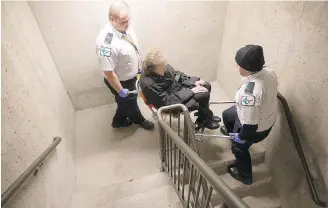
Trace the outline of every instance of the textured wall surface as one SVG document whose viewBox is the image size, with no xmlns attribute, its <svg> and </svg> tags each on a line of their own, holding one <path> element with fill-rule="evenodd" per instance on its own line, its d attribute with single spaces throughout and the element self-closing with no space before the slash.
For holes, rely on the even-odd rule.
<svg viewBox="0 0 328 208">
<path fill-rule="evenodd" d="M 320 182 L 320 173 L 324 178 L 322 184 L 328 186 L 328 134 L 326 129 L 328 124 L 327 118 L 328 112 L 328 72 L 327 68 L 328 62 L 328 2 L 230 2 L 228 5 L 218 73 L 218 78 L 230 97 L 234 98 L 234 94 L 241 82 L 234 59 L 235 53 L 240 47 L 250 43 L 263 45 L 267 65 L 276 71 L 279 81 L 279 90 L 286 98 L 290 106 L 302 144 L 304 147 L 311 170 L 319 169 L 317 178 Z M 310 199 L 308 190 L 294 145 L 290 136 L 289 129 L 284 115 L 279 115 L 276 125 L 267 142 L 267 161 L 273 171 L 278 189 L 283 201 L 284 207 L 316 207 Z"/>
<path fill-rule="evenodd" d="M 1 71 L 2 75 L 2 112 L 1 116 L 2 122 L 1 142 L 2 148 L 1 157 L 1 185 L 3 193 L 36 158 L 52 143 L 53 137 L 59 136 L 64 139 L 44 164 L 36 177 L 32 177 L 28 182 L 9 203 L 7 207 L 24 208 L 38 208 L 57 207 L 66 208 L 70 207 L 70 196 L 74 189 L 75 177 L 75 164 L 73 155 L 74 143 L 74 126 L 75 112 L 56 68 L 32 13 L 26 2 L 2 2 L 2 28 L 2 37 L 1 41 L 2 53 Z"/>
<path fill-rule="evenodd" d="M 225 2 L 178 2 L 158 1 L 154 2 L 148 1 L 131 1 L 131 5 L 133 14 L 132 23 L 138 37 L 140 50 L 143 56 L 151 47 L 158 47 L 167 53 L 170 63 L 178 69 L 193 75 L 197 75 L 209 80 L 215 80 L 218 64 L 223 25 L 226 6 Z M 103 82 L 102 75 L 95 56 L 95 40 L 100 30 L 108 21 L 107 15 L 109 6 L 112 1 L 82 2 L 29 2 L 46 42 L 75 108 L 82 109 L 113 102 L 113 98 Z"/>
</svg>

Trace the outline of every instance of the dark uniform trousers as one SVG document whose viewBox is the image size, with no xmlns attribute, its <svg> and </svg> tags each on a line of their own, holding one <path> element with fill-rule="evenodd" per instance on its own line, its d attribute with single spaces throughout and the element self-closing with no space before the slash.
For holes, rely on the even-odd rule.
<svg viewBox="0 0 328 208">
<path fill-rule="evenodd" d="M 236 159 L 234 164 L 240 173 L 247 176 L 251 176 L 252 174 L 252 168 L 251 159 L 250 155 L 249 150 L 252 144 L 257 143 L 263 140 L 268 136 L 270 132 L 272 127 L 262 132 L 257 132 L 252 135 L 252 138 L 245 138 L 246 142 L 243 144 L 237 143 L 233 141 L 231 149 L 233 154 L 234 154 Z M 233 106 L 224 111 L 222 115 L 223 119 L 223 122 L 227 129 L 228 133 L 239 133 L 241 128 L 241 126 L 237 113 L 236 108 L 237 107 Z"/>
<path fill-rule="evenodd" d="M 130 94 L 126 97 L 124 98 L 120 97 L 118 93 L 116 91 L 110 84 L 106 78 L 104 78 L 104 81 L 107 86 L 115 97 L 115 100 L 117 104 L 117 109 L 115 115 L 113 119 L 113 123 L 121 124 L 125 123 L 127 118 L 131 119 L 134 123 L 138 124 L 142 123 L 145 119 L 142 115 L 139 108 L 137 103 L 137 99 L 138 95 L 136 94 Z M 135 86 L 136 80 L 137 82 L 137 77 L 135 77 L 135 78 L 121 82 L 122 87 L 127 89 L 131 91 L 136 89 Z"/>
</svg>

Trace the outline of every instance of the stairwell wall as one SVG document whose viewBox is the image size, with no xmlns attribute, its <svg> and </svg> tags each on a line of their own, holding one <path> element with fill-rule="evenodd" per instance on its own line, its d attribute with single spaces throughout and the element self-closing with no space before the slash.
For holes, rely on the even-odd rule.
<svg viewBox="0 0 328 208">
<path fill-rule="evenodd" d="M 132 10 L 131 24 L 134 29 L 139 40 L 139 50 L 143 58 L 150 49 L 157 47 L 167 54 L 170 64 L 179 70 L 194 76 L 199 76 L 208 81 L 215 81 L 223 31 L 226 2 L 208 1 L 128 1 Z M 75 109 L 80 110 L 107 104 L 114 102 L 113 96 L 103 82 L 103 76 L 98 64 L 95 52 L 95 40 L 100 30 L 108 23 L 108 9 L 113 0 L 103 1 L 34 1 L 29 2 L 44 38 L 65 85 Z"/>
<path fill-rule="evenodd" d="M 328 183 L 328 133 L 327 129 L 328 123 L 328 72 L 327 68 L 328 62 L 328 2 L 266 2 L 260 1 L 258 2 L 229 2 L 228 4 L 218 72 L 218 79 L 231 99 L 242 82 L 234 58 L 236 51 L 241 47 L 247 44 L 259 44 L 263 46 L 267 66 L 275 70 L 279 83 L 279 90 L 289 103 L 307 159 L 316 181 L 327 187 Z M 304 177 L 300 162 L 290 135 L 289 128 L 281 107 L 279 105 L 279 116 L 271 134 L 266 141 L 266 161 L 274 175 L 274 181 L 283 203 L 284 207 L 316 207 L 312 201 Z"/>
<path fill-rule="evenodd" d="M 1 184 L 2 194 L 52 142 L 54 136 L 60 136 L 63 140 L 55 150 L 44 163 L 37 176 L 32 176 L 17 194 L 8 203 L 6 207 L 24 208 L 28 207 L 39 208 L 69 208 L 71 194 L 74 189 L 75 176 L 74 145 L 74 126 L 75 112 L 37 24 L 27 2 L 1 2 L 2 10 L 1 39 L 2 53 L 1 60 L 2 87 L 1 142 Z"/>
</svg>

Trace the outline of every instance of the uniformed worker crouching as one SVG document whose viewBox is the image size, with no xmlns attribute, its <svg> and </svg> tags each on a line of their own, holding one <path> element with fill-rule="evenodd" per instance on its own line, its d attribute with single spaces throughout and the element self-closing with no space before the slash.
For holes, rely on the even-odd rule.
<svg viewBox="0 0 328 208">
<path fill-rule="evenodd" d="M 101 63 L 101 67 L 104 72 L 104 82 L 115 96 L 115 100 L 117 104 L 117 110 L 112 122 L 112 127 L 115 128 L 126 127 L 132 125 L 133 123 L 141 125 L 144 129 L 149 130 L 154 129 L 154 124 L 143 117 L 137 103 L 137 94 L 129 94 L 129 91 L 134 90 L 138 72 L 140 73 L 142 67 L 137 45 L 137 39 L 132 28 L 129 28 L 130 20 L 130 10 L 128 5 L 122 1 L 116 1 L 111 4 L 109 11 L 109 23 L 102 29 L 97 38 L 97 54 Z"/>
<path fill-rule="evenodd" d="M 277 85 L 278 87 L 277 78 L 274 72 L 270 71 L 263 67 L 265 63 L 262 46 L 256 45 L 246 45 L 246 46 L 238 50 L 236 54 L 235 59 L 239 67 L 239 71 L 243 79 L 244 83 L 237 92 L 235 97 L 236 105 L 224 111 L 222 116 L 225 127 L 221 127 L 221 131 L 223 134 L 236 133 L 232 143 L 232 151 L 236 159 L 234 164 L 228 167 L 228 171 L 232 177 L 248 185 L 252 183 L 252 167 L 249 149 L 252 144 L 259 142 L 266 138 L 269 134 L 273 125 L 275 124 L 276 115 Z"/>
</svg>

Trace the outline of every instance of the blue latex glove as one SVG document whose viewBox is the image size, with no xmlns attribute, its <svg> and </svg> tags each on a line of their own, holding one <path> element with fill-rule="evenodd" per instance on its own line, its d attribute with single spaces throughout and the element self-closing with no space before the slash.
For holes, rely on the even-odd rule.
<svg viewBox="0 0 328 208">
<path fill-rule="evenodd" d="M 141 74 L 142 73 L 142 69 L 138 69 L 138 74 Z"/>
<path fill-rule="evenodd" d="M 128 95 L 129 90 L 128 89 L 124 89 L 124 88 L 119 92 L 119 96 L 123 98 L 127 97 Z"/>
<path fill-rule="evenodd" d="M 239 136 L 239 134 L 235 134 L 233 140 L 235 142 L 240 144 L 244 144 L 246 141 L 241 139 Z"/>
</svg>

